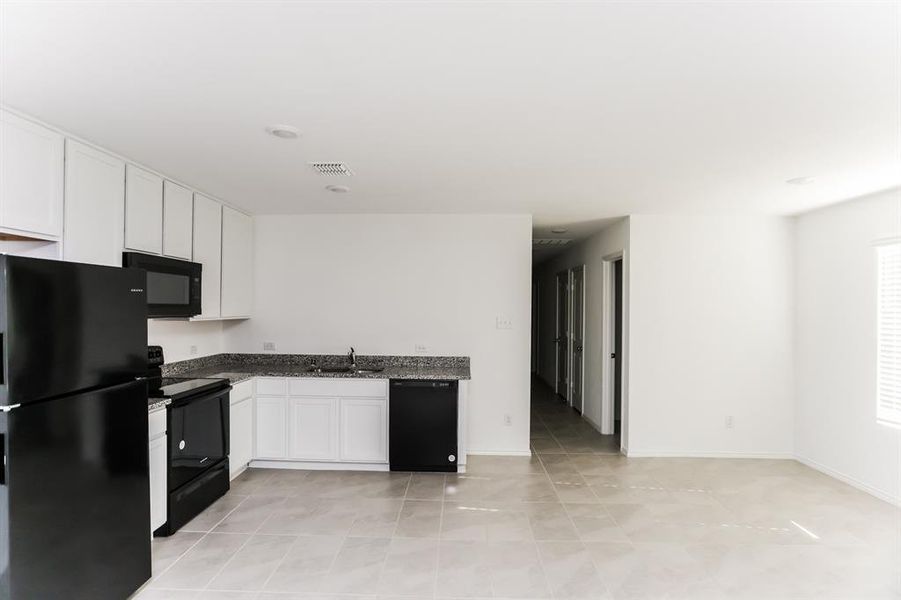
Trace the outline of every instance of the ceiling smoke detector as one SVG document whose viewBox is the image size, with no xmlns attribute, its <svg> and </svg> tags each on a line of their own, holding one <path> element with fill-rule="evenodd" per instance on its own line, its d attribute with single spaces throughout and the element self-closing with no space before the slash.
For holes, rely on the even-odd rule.
<svg viewBox="0 0 901 600">
<path fill-rule="evenodd" d="M 556 227 L 558 228 L 553 228 L 550 233 L 559 234 L 564 234 L 568 232 L 567 228 L 563 227 Z"/>
<path fill-rule="evenodd" d="M 273 125 L 266 128 L 267 132 L 276 137 L 284 139 L 294 139 L 299 137 L 299 131 L 296 127 L 288 125 Z"/>
<path fill-rule="evenodd" d="M 812 184 L 816 181 L 815 177 L 809 176 L 805 176 L 803 177 L 799 177 L 787 180 L 786 183 L 793 185 L 797 185 L 800 186 Z"/>
<path fill-rule="evenodd" d="M 342 185 L 329 185 L 324 188 L 327 190 L 334 193 L 346 193 L 350 192 L 350 188 L 346 186 Z"/>
<path fill-rule="evenodd" d="M 350 176 L 354 174 L 345 163 L 339 162 L 312 162 L 308 164 L 319 174 L 329 176 Z"/>
</svg>

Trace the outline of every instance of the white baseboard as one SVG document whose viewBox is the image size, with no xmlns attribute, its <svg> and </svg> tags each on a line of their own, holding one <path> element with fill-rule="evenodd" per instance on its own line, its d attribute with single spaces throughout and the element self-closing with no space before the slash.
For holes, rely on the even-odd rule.
<svg viewBox="0 0 901 600">
<path fill-rule="evenodd" d="M 249 464 L 245 464 L 247 465 L 244 465 L 238 470 L 233 473 L 230 473 L 230 481 L 232 481 L 246 471 L 249 466 Z"/>
<path fill-rule="evenodd" d="M 725 451 L 703 452 L 669 451 L 659 450 L 640 450 L 628 450 L 624 453 L 630 458 L 733 458 L 766 459 L 793 460 L 796 457 L 790 453 L 752 453 Z"/>
<path fill-rule="evenodd" d="M 817 462 L 799 455 L 795 457 L 797 461 L 811 468 L 843 482 L 849 485 L 896 506 L 901 507 L 901 497 L 894 496 L 884 490 L 869 485 L 855 478 L 825 466 Z"/>
<path fill-rule="evenodd" d="M 528 457 L 532 456 L 531 450 L 526 450 L 524 451 L 468 451 L 468 456 L 507 456 Z"/>
<path fill-rule="evenodd" d="M 319 462 L 282 461 L 276 460 L 253 460 L 248 467 L 265 468 L 299 470 L 320 470 L 343 471 L 367 471 L 386 472 L 390 470 L 389 464 L 379 463 L 341 463 Z"/>
</svg>

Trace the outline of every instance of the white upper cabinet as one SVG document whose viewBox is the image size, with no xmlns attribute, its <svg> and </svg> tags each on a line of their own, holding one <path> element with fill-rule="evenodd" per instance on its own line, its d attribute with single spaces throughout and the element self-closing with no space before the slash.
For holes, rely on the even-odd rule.
<svg viewBox="0 0 901 600">
<path fill-rule="evenodd" d="M 162 225 L 163 209 L 163 180 L 158 176 L 129 164 L 126 173 L 125 239 L 125 245 L 128 249 L 157 254 L 162 254 L 163 229 Z"/>
<path fill-rule="evenodd" d="M 193 233 L 193 260 L 202 264 L 202 285 L 201 290 L 202 312 L 199 319 L 215 319 L 220 317 L 221 280 L 222 258 L 222 207 L 219 203 L 200 194 L 194 193 Z"/>
<path fill-rule="evenodd" d="M 72 140 L 66 140 L 65 193 L 65 233 L 63 256 L 64 260 L 114 266 L 121 266 L 124 240 L 125 163 L 119 159 Z"/>
<path fill-rule="evenodd" d="M 222 208 L 222 250 L 221 317 L 246 317 L 250 315 L 252 303 L 252 243 L 253 227 L 252 218 L 227 207 Z"/>
<path fill-rule="evenodd" d="M 162 253 L 166 256 L 188 260 L 192 260 L 193 200 L 193 195 L 191 191 L 168 180 L 164 182 L 163 195 L 163 248 Z"/>
<path fill-rule="evenodd" d="M 62 236 L 63 208 L 64 138 L 58 133 L 4 111 L 0 111 L 0 228 L 19 231 L 27 237 L 31 234 L 43 238 L 57 239 Z"/>
</svg>

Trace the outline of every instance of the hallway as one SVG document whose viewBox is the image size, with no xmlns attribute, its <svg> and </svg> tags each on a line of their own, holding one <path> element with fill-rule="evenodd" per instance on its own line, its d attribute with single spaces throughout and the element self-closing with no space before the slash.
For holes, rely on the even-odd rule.
<svg viewBox="0 0 901 600">
<path fill-rule="evenodd" d="M 531 448 L 534 453 L 544 455 L 559 455 L 580 454 L 607 455 L 620 453 L 620 435 L 602 435 L 575 411 L 540 378 L 533 376 L 531 391 Z"/>
</svg>

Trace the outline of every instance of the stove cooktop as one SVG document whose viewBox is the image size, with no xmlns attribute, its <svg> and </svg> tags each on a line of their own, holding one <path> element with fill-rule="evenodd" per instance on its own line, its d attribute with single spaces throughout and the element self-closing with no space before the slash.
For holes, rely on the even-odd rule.
<svg viewBox="0 0 901 600">
<path fill-rule="evenodd" d="M 149 396 L 156 398 L 169 398 L 173 400 L 223 388 L 228 387 L 229 383 L 227 379 L 211 378 L 191 378 L 163 377 L 159 382 L 159 386 L 149 391 Z"/>
</svg>

